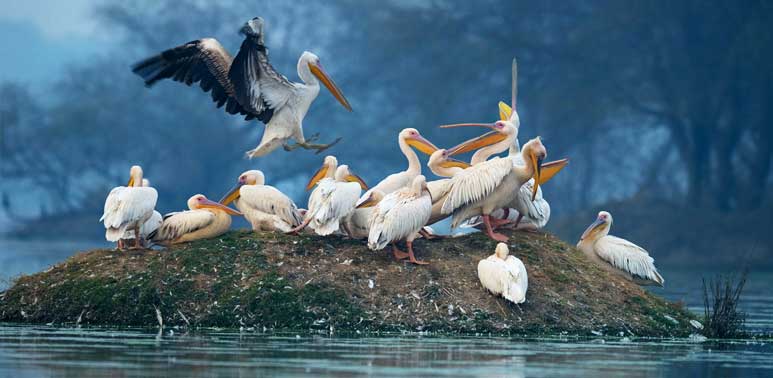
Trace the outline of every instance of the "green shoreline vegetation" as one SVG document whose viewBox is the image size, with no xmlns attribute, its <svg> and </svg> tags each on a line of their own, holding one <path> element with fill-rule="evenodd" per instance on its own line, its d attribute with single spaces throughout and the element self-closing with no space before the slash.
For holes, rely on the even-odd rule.
<svg viewBox="0 0 773 378">
<path fill-rule="evenodd" d="M 477 280 L 476 262 L 492 254 L 496 243 L 480 233 L 436 240 L 417 240 L 415 246 L 418 256 L 431 262 L 430 266 L 416 266 L 394 261 L 387 251 L 372 252 L 360 241 L 303 234 L 299 236 L 234 230 L 218 238 L 180 245 L 164 250 L 117 251 L 105 249 L 81 252 L 41 273 L 19 277 L 0 297 L 0 321 L 35 324 L 158 327 L 157 310 L 166 326 L 249 328 L 283 331 L 334 330 L 338 332 L 410 332 L 421 331 L 454 334 L 619 336 L 636 337 L 684 337 L 696 331 L 689 323 L 697 317 L 679 304 L 669 302 L 591 264 L 578 250 L 546 233 L 510 232 L 510 252 L 524 261 L 530 278 L 526 304 L 514 305 L 485 291 Z"/>
</svg>

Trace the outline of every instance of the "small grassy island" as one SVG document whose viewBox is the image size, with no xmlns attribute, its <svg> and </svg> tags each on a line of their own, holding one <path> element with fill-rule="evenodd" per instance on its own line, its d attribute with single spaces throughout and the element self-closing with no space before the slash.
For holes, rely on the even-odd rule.
<svg viewBox="0 0 773 378">
<path fill-rule="evenodd" d="M 436 240 L 416 240 L 415 247 L 419 257 L 432 263 L 424 267 L 394 261 L 389 251 L 370 252 L 362 241 L 306 235 L 290 236 L 280 234 L 233 231 L 218 238 L 157 250 L 119 252 L 105 249 L 79 253 L 44 272 L 18 278 L 8 290 L 0 294 L 0 322 L 72 324 L 114 326 L 157 326 L 159 311 L 165 326 L 224 327 L 303 331 L 333 329 L 338 332 L 419 331 L 466 334 L 535 335 L 685 336 L 692 332 L 689 321 L 695 317 L 687 311 L 591 264 L 578 250 L 546 233 L 510 233 L 510 252 L 525 262 L 530 280 L 526 303 L 516 306 L 483 290 L 476 274 L 477 261 L 492 254 L 496 243 L 480 233 Z"/>
</svg>

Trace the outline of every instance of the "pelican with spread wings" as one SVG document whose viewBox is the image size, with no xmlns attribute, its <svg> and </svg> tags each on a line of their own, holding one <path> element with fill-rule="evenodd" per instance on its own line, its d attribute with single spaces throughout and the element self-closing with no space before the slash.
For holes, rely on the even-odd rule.
<svg viewBox="0 0 773 378">
<path fill-rule="evenodd" d="M 217 107 L 225 106 L 225 111 L 231 114 L 242 114 L 247 120 L 257 119 L 266 125 L 260 145 L 246 153 L 250 158 L 264 156 L 282 145 L 288 151 L 296 148 L 315 149 L 319 153 L 337 143 L 340 138 L 329 144 L 312 144 L 317 135 L 306 141 L 302 128 L 302 122 L 311 104 L 318 96 L 321 82 L 346 109 L 352 111 L 351 106 L 335 83 L 326 73 L 316 55 L 310 52 L 304 52 L 298 61 L 297 72 L 303 83 L 294 83 L 275 70 L 269 62 L 268 50 L 264 43 L 263 18 L 257 17 L 245 23 L 240 31 L 245 37 L 236 56 L 232 57 L 216 39 L 210 38 L 199 39 L 167 50 L 139 62 L 132 67 L 132 71 L 143 78 L 148 87 L 163 79 L 171 79 L 190 86 L 197 82 L 205 92 L 210 92 Z M 290 139 L 297 141 L 294 145 L 287 144 Z"/>
</svg>

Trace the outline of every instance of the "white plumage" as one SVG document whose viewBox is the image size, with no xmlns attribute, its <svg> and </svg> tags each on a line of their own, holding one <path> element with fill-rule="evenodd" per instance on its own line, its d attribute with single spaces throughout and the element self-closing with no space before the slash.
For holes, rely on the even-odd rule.
<svg viewBox="0 0 773 378">
<path fill-rule="evenodd" d="M 188 201 L 189 210 L 166 214 L 160 227 L 150 235 L 152 241 L 159 244 L 176 244 L 191 241 L 212 238 L 223 234 L 231 227 L 231 215 L 241 215 L 241 214 L 221 204 L 208 200 L 204 195 L 198 194 L 191 197 Z"/>
<path fill-rule="evenodd" d="M 654 260 L 646 250 L 626 240 L 608 234 L 612 224 L 612 217 L 610 213 L 602 210 L 594 222 L 586 229 L 577 245 L 580 250 L 593 261 L 600 265 L 604 269 L 622 276 L 640 285 L 654 285 L 663 286 L 664 280 L 655 267 Z"/>
<path fill-rule="evenodd" d="M 412 243 L 418 233 L 430 218 L 432 207 L 432 201 L 426 185 L 426 180 L 423 175 L 418 175 L 410 186 L 388 194 L 379 202 L 373 212 L 368 240 L 368 247 L 372 250 L 382 250 L 387 244 L 406 239 L 411 262 L 417 262 L 413 256 Z"/>
<path fill-rule="evenodd" d="M 362 191 L 360 184 L 356 182 L 349 182 L 346 177 L 351 176 L 347 165 L 342 165 L 336 168 L 334 179 L 327 177 L 319 181 L 316 187 L 312 193 L 309 200 L 309 207 L 306 217 L 310 220 L 309 225 L 318 235 L 329 235 L 339 230 L 341 220 L 353 211 Z"/>
<path fill-rule="evenodd" d="M 107 241 L 118 242 L 126 232 L 131 229 L 138 230 L 153 214 L 158 195 L 156 190 L 151 187 L 141 187 L 142 179 L 142 169 L 138 166 L 133 166 L 130 171 L 131 178 L 127 187 L 121 186 L 112 189 L 105 202 L 103 216 L 99 219 L 105 224 Z M 141 242 L 138 237 L 137 243 Z"/>
<path fill-rule="evenodd" d="M 147 239 L 148 235 L 149 235 L 159 227 L 163 219 L 159 211 L 153 210 L 151 217 L 146 221 L 144 222 L 140 228 L 140 233 L 142 240 Z M 133 229 L 127 229 L 121 237 L 121 239 L 135 239 L 135 233 Z M 142 187 L 150 187 L 150 183 L 148 179 L 142 178 Z"/>
<path fill-rule="evenodd" d="M 273 186 L 265 185 L 265 176 L 260 170 L 250 170 L 241 174 L 236 185 L 220 202 L 226 205 L 233 200 L 236 207 L 250 223 L 253 230 L 288 232 L 302 222 L 302 217 L 295 203 L 287 196 Z"/>
<path fill-rule="evenodd" d="M 478 276 L 482 285 L 494 295 L 499 295 L 512 302 L 518 304 L 525 302 L 528 285 L 528 275 L 525 267 L 521 260 L 513 256 L 508 255 L 509 251 L 507 245 L 503 243 L 499 243 L 496 248 L 496 252 L 487 258 L 479 261 L 478 266 Z"/>
</svg>

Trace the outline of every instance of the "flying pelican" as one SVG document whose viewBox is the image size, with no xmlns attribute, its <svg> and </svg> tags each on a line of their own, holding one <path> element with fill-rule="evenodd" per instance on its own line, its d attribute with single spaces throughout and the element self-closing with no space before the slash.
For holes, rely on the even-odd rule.
<svg viewBox="0 0 773 378">
<path fill-rule="evenodd" d="M 509 255 L 509 250 L 506 244 L 499 242 L 496 247 L 495 253 L 487 258 L 479 261 L 478 266 L 478 277 L 482 285 L 490 292 L 495 295 L 500 295 L 509 301 L 518 304 L 525 302 L 528 285 L 528 277 L 526 269 L 522 261 L 514 256 Z"/>
<path fill-rule="evenodd" d="M 303 222 L 290 232 L 297 232 L 309 225 L 318 235 L 329 235 L 339 230 L 341 221 L 355 209 L 355 205 L 363 189 L 368 188 L 362 179 L 350 171 L 347 165 L 337 166 L 337 160 L 332 156 L 327 156 L 323 165 L 312 178 L 307 186 L 307 189 L 312 187 L 315 183 L 319 183 L 310 196 L 308 206 L 308 211 Z"/>
<path fill-rule="evenodd" d="M 108 241 L 117 242 L 119 249 L 123 249 L 124 245 L 121 239 L 128 230 L 132 230 L 135 241 L 133 249 L 141 248 L 142 242 L 142 234 L 140 230 L 144 223 L 152 217 L 158 195 L 156 190 L 151 187 L 142 187 L 143 177 L 143 172 L 140 166 L 135 165 L 130 168 L 130 178 L 126 187 L 120 186 L 112 189 L 105 202 L 103 214 L 99 221 L 104 222 L 106 230 L 105 236 Z"/>
<path fill-rule="evenodd" d="M 338 141 L 328 144 L 311 144 L 303 137 L 302 122 L 311 104 L 317 98 L 321 82 L 346 109 L 352 111 L 351 106 L 337 86 L 323 69 L 319 58 L 311 52 L 304 52 L 298 61 L 297 72 L 303 83 L 293 83 L 276 71 L 269 62 L 267 48 L 264 43 L 263 18 L 257 17 L 245 23 L 240 31 L 245 37 L 235 58 L 214 38 L 206 38 L 192 41 L 165 51 L 139 62 L 132 67 L 132 71 L 142 77 L 146 85 L 151 86 L 161 79 L 170 79 L 191 85 L 197 81 L 205 92 L 212 90 L 212 98 L 218 107 L 225 105 L 225 110 L 231 114 L 244 114 L 247 120 L 256 118 L 266 125 L 262 139 L 257 147 L 246 154 L 251 158 L 267 155 L 283 144 L 288 151 L 298 147 L 323 151 Z M 291 138 L 297 143 L 292 146 L 286 145 Z"/>
<path fill-rule="evenodd" d="M 415 177 L 421 174 L 421 164 L 417 155 L 411 148 L 411 146 L 428 155 L 438 149 L 430 142 L 420 135 L 418 130 L 411 128 L 404 128 L 398 135 L 398 144 L 401 151 L 405 156 L 408 161 L 408 166 L 406 170 L 391 174 L 382 180 L 362 196 L 358 203 L 359 204 L 365 201 L 370 194 L 370 191 L 378 190 L 385 194 L 388 194 L 411 184 Z"/>
<path fill-rule="evenodd" d="M 374 210 L 374 206 L 380 202 L 384 198 L 384 193 L 379 190 L 374 190 L 367 193 L 365 200 L 360 203 L 343 221 L 341 224 L 341 228 L 345 231 L 350 238 L 357 239 L 364 239 L 368 238 L 370 229 L 370 221 Z"/>
<path fill-rule="evenodd" d="M 398 260 L 408 258 L 411 263 L 424 265 L 428 263 L 416 259 L 412 246 L 413 241 L 430 218 L 432 205 L 432 200 L 426 184 L 426 178 L 422 175 L 417 175 L 411 185 L 388 194 L 376 205 L 373 213 L 368 240 L 368 247 L 372 250 L 382 250 L 387 244 L 392 243 L 394 257 Z M 408 253 L 400 251 L 396 246 L 396 242 L 405 239 Z"/>
<path fill-rule="evenodd" d="M 187 203 L 190 210 L 166 214 L 161 225 L 150 237 L 153 242 L 164 245 L 168 245 L 216 237 L 225 233 L 231 227 L 231 215 L 242 215 L 242 214 L 226 206 L 208 199 L 203 194 L 197 194 L 189 198 Z"/>
<path fill-rule="evenodd" d="M 249 170 L 239 176 L 236 186 L 229 191 L 219 202 L 224 205 L 234 202 L 236 207 L 251 224 L 253 230 L 274 231 L 288 232 L 301 223 L 303 218 L 294 202 L 288 197 L 273 186 L 265 185 L 265 176 L 260 170 Z"/>
<path fill-rule="evenodd" d="M 159 211 L 153 210 L 151 217 L 146 221 L 144 222 L 140 228 L 141 241 L 147 240 L 148 235 L 154 231 L 159 227 L 162 222 L 162 216 Z M 121 240 L 127 240 L 135 238 L 135 233 L 133 229 L 127 229 L 121 238 Z M 150 183 L 148 179 L 144 178 L 142 180 L 142 187 L 150 187 Z"/>
<path fill-rule="evenodd" d="M 663 286 L 664 280 L 654 265 L 654 259 L 642 248 L 626 240 L 608 234 L 613 221 L 611 214 L 605 211 L 600 211 L 596 220 L 583 233 L 577 246 L 588 258 L 606 270 L 619 275 L 639 285 L 650 286 Z"/>
</svg>

